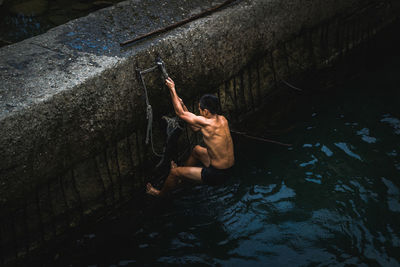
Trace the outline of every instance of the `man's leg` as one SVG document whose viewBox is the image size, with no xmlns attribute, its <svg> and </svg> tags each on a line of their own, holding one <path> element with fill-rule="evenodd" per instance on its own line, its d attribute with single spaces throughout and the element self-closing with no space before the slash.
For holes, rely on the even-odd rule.
<svg viewBox="0 0 400 267">
<path fill-rule="evenodd" d="M 208 167 L 210 164 L 210 159 L 208 154 L 207 149 L 199 145 L 197 145 L 193 148 L 192 152 L 184 165 L 185 166 L 196 166 L 200 161 L 204 166 Z"/>
<path fill-rule="evenodd" d="M 149 182 L 147 185 L 147 193 L 154 196 L 164 196 L 169 192 L 174 189 L 175 189 L 178 184 L 180 179 L 184 179 L 199 183 L 201 183 L 201 172 L 202 168 L 198 167 L 174 167 L 176 168 L 172 168 L 164 184 L 162 189 L 160 190 L 155 189 Z"/>
</svg>

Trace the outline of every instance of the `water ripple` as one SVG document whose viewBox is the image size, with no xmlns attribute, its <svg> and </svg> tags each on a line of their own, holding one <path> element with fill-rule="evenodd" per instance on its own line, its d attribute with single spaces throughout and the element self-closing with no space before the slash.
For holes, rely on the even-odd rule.
<svg viewBox="0 0 400 267">
<path fill-rule="evenodd" d="M 384 122 L 388 124 L 392 127 L 394 128 L 394 133 L 398 135 L 400 135 L 400 120 L 397 118 L 393 117 L 389 114 L 386 114 L 382 116 L 385 118 L 381 119 L 381 122 Z"/>
<path fill-rule="evenodd" d="M 348 145 L 346 143 L 342 142 L 339 142 L 335 143 L 336 146 L 342 150 L 348 155 L 351 157 L 352 157 L 361 161 L 362 160 L 360 156 L 351 151 Z M 350 147 L 353 148 L 351 145 Z"/>
</svg>

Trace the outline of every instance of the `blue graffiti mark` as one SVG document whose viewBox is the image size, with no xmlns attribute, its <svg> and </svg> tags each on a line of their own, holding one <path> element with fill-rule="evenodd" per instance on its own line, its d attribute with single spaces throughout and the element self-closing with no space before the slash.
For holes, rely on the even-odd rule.
<svg viewBox="0 0 400 267">
<path fill-rule="evenodd" d="M 71 48 L 72 47 L 78 50 L 83 50 L 83 47 L 80 45 L 75 44 L 71 44 Z"/>
<path fill-rule="evenodd" d="M 76 38 L 74 38 L 68 42 L 67 41 L 67 45 L 76 50 L 92 51 L 94 50 L 99 53 L 101 54 L 105 52 L 106 51 L 110 51 L 112 45 L 104 43 L 104 40 L 98 39 L 100 38 L 94 39 L 85 39 L 81 37 L 76 36 Z M 67 33 L 67 36 L 74 36 L 77 34 L 74 32 L 71 32 Z"/>
</svg>

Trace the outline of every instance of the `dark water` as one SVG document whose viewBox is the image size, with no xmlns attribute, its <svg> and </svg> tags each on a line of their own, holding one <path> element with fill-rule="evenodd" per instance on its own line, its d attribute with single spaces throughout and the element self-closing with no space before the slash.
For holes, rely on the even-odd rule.
<svg viewBox="0 0 400 267">
<path fill-rule="evenodd" d="M 93 229 L 61 248 L 51 265 L 72 266 L 150 266 L 181 265 L 268 266 L 400 266 L 400 75 L 400 63 L 397 56 L 391 56 L 372 68 L 362 71 L 339 86 L 317 93 L 299 97 L 298 112 L 292 116 L 295 130 L 279 136 L 280 141 L 294 144 L 289 148 L 256 141 L 242 140 L 237 145 L 237 170 L 229 183 L 222 187 L 196 186 L 177 193 L 171 200 L 156 202 L 148 200 L 143 205 L 149 207 L 139 215 L 130 213 L 129 208 L 121 215 Z"/>
</svg>

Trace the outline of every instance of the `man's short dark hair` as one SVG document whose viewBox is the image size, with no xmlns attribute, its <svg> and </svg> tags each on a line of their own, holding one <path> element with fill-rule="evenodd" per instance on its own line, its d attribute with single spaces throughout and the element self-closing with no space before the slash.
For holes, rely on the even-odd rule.
<svg viewBox="0 0 400 267">
<path fill-rule="evenodd" d="M 218 114 L 220 109 L 219 106 L 219 102 L 218 97 L 215 96 L 211 94 L 204 94 L 200 99 L 199 104 L 200 102 L 200 107 L 202 110 L 207 109 L 212 114 Z"/>
</svg>

